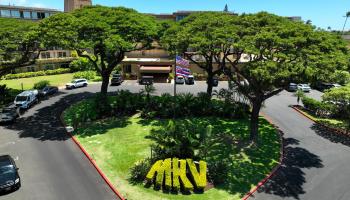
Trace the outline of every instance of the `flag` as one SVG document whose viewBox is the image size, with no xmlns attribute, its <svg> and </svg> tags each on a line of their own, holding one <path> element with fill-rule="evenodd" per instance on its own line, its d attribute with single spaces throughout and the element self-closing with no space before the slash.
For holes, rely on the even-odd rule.
<svg viewBox="0 0 350 200">
<path fill-rule="evenodd" d="M 180 66 L 176 66 L 176 76 L 182 76 L 187 77 L 192 74 L 190 69 L 181 67 Z"/>
<path fill-rule="evenodd" d="M 183 67 L 187 67 L 187 69 L 190 65 L 190 62 L 188 60 L 184 59 L 180 56 L 176 56 L 176 65 Z"/>
</svg>

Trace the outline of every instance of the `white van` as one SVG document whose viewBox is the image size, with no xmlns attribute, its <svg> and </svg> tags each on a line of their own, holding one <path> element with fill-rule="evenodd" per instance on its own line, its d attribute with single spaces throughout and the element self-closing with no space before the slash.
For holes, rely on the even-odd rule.
<svg viewBox="0 0 350 200">
<path fill-rule="evenodd" d="M 38 102 L 38 97 L 37 99 L 38 91 L 36 90 L 31 90 L 29 91 L 25 91 L 17 95 L 14 101 L 15 106 L 23 109 L 27 109 L 34 104 Z"/>
</svg>

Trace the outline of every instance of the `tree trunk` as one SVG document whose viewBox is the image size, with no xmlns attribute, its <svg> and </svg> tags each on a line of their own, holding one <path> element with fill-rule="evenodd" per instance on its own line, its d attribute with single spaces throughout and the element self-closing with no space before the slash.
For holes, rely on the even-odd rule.
<svg viewBox="0 0 350 200">
<path fill-rule="evenodd" d="M 250 141 L 254 143 L 257 143 L 258 141 L 258 137 L 259 131 L 258 133 L 259 127 L 259 115 L 262 104 L 262 101 L 258 100 L 255 100 L 252 102 L 253 106 L 252 112 L 251 114 L 250 131 Z"/>
<path fill-rule="evenodd" d="M 212 96 L 213 86 L 213 75 L 210 73 L 208 73 L 207 82 L 207 94 L 210 96 Z"/>
<path fill-rule="evenodd" d="M 110 74 L 106 73 L 102 73 L 102 80 L 101 91 L 100 91 L 102 95 L 107 95 L 109 83 L 109 80 Z"/>
</svg>

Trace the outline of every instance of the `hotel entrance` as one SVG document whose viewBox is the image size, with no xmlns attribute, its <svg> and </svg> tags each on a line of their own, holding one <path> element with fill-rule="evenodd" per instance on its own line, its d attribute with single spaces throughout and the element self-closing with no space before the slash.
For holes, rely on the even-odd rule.
<svg viewBox="0 0 350 200">
<path fill-rule="evenodd" d="M 161 83 L 166 83 L 172 70 L 172 66 L 152 66 L 142 65 L 139 70 L 140 78 L 143 76 L 153 76 L 154 78 L 154 82 Z"/>
</svg>

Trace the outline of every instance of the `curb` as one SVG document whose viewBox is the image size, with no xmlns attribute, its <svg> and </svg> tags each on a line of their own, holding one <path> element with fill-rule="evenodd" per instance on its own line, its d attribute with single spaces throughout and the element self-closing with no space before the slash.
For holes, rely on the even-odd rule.
<svg viewBox="0 0 350 200">
<path fill-rule="evenodd" d="M 350 133 L 345 130 L 341 129 L 339 129 L 331 127 L 328 126 L 318 122 L 314 120 L 308 116 L 306 115 L 298 108 L 299 106 L 294 105 L 292 106 L 291 107 L 300 114 L 307 118 L 316 124 L 317 124 L 325 128 L 338 134 L 347 135 L 345 136 L 350 136 Z"/>
<path fill-rule="evenodd" d="M 65 131 L 68 136 L 69 136 L 82 152 L 88 159 L 93 166 L 102 178 L 110 188 L 121 200 L 125 200 L 124 198 L 119 192 L 113 185 L 111 182 L 98 166 L 97 164 L 89 154 L 80 143 L 76 138 L 76 137 L 72 135 L 72 133 Z M 63 119 L 63 113 L 61 113 L 60 118 L 61 123 L 65 128 L 66 126 L 66 125 Z"/>
<path fill-rule="evenodd" d="M 280 151 L 280 156 L 278 164 L 274 167 L 270 173 L 261 181 L 252 189 L 241 199 L 243 200 L 247 200 L 254 195 L 254 193 L 270 179 L 275 175 L 283 163 L 284 155 L 284 146 L 283 137 L 283 133 L 272 121 L 272 120 L 263 113 L 260 113 L 270 124 L 276 128 L 280 137 L 280 144 L 281 142 Z"/>
</svg>

